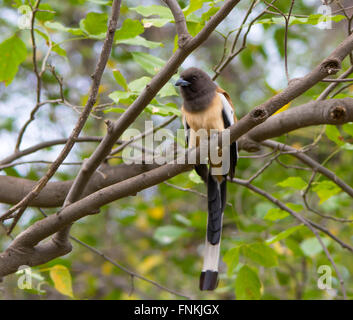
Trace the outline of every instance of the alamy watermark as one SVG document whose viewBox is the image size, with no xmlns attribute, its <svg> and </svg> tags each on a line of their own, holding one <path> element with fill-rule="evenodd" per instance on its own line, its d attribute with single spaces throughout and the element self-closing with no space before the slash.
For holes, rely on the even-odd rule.
<svg viewBox="0 0 353 320">
<path fill-rule="evenodd" d="M 32 10 L 30 6 L 26 5 L 22 5 L 18 8 L 18 12 L 19 16 L 18 19 L 17 24 L 20 29 L 31 29 Z"/>
<path fill-rule="evenodd" d="M 134 140 L 135 137 L 143 135 L 138 129 L 127 129 L 123 135 L 123 140 L 128 141 L 133 141 L 129 148 L 123 148 L 122 157 L 125 164 L 151 164 L 156 163 L 160 165 L 166 164 L 172 162 L 179 164 L 212 164 L 211 173 L 214 175 L 224 175 L 228 173 L 230 166 L 230 130 L 226 129 L 221 132 L 215 129 L 206 130 L 202 129 L 197 131 L 190 129 L 186 132 L 182 129 L 178 129 L 175 135 L 171 129 L 163 128 L 155 132 L 153 131 L 153 121 L 145 121 L 145 128 L 144 132 L 154 132 L 153 134 L 147 135 L 144 140 L 138 139 Z M 200 146 L 199 158 L 197 155 L 196 150 L 185 149 L 185 137 L 188 141 L 188 146 Z M 221 135 L 221 143 L 219 146 L 219 138 Z M 180 142 L 176 144 L 175 140 Z"/>
<path fill-rule="evenodd" d="M 23 265 L 18 268 L 18 270 L 15 275 L 19 275 L 19 277 L 17 281 L 17 285 L 19 289 L 24 290 L 34 290 L 40 294 L 43 294 L 47 292 L 40 287 L 45 284 L 46 284 L 46 282 L 42 276 L 37 273 L 33 272 L 32 268 L 26 265 Z"/>
<path fill-rule="evenodd" d="M 332 29 L 332 10 L 330 6 L 325 4 L 322 5 L 318 7 L 317 13 L 323 15 L 319 18 L 317 26 L 320 29 Z"/>
<path fill-rule="evenodd" d="M 318 279 L 317 284 L 318 288 L 322 290 L 331 290 L 332 288 L 332 270 L 330 266 L 326 265 L 320 265 L 317 271 L 319 273 L 317 274 L 322 274 Z"/>
<path fill-rule="evenodd" d="M 328 295 L 333 297 L 337 295 L 337 290 L 333 288 L 332 283 L 333 282 L 332 269 L 329 265 L 320 265 L 317 270 L 317 273 L 320 275 L 317 281 L 317 286 L 320 290 L 324 290 Z"/>
</svg>

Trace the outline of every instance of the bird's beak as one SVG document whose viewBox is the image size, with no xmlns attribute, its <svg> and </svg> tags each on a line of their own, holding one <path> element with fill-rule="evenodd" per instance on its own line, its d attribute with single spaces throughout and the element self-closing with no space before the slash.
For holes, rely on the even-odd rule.
<svg viewBox="0 0 353 320">
<path fill-rule="evenodd" d="M 189 86 L 191 83 L 181 78 L 179 78 L 175 84 L 175 86 L 179 86 L 184 87 Z"/>
</svg>

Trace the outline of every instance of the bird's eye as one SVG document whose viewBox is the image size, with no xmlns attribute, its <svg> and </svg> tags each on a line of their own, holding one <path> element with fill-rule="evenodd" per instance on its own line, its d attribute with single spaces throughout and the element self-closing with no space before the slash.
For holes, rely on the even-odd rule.
<svg viewBox="0 0 353 320">
<path fill-rule="evenodd" d="M 196 81 L 194 80 L 197 80 L 197 78 L 198 77 L 194 76 L 193 75 L 192 80 Z"/>
</svg>

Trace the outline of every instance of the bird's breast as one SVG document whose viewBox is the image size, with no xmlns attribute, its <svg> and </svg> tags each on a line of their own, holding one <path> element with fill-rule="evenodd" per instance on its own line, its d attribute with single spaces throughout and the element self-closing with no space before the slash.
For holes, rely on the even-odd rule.
<svg viewBox="0 0 353 320">
<path fill-rule="evenodd" d="M 224 124 L 222 114 L 222 102 L 219 94 L 215 94 L 215 95 L 208 107 L 207 107 L 201 111 L 195 112 L 190 112 L 185 110 L 185 108 L 182 108 L 182 112 L 190 128 L 196 131 L 203 129 L 207 130 L 209 135 L 210 129 L 215 129 L 221 132 L 224 128 Z"/>
</svg>

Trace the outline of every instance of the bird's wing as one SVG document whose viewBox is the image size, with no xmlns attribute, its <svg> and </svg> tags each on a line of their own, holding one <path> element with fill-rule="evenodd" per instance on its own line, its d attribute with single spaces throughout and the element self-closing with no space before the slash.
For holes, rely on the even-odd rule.
<svg viewBox="0 0 353 320">
<path fill-rule="evenodd" d="M 217 92 L 220 94 L 223 107 L 222 112 L 223 119 L 224 123 L 224 128 L 227 128 L 233 125 L 237 120 L 237 119 L 234 112 L 234 106 L 229 96 L 223 89 L 219 88 L 218 87 Z M 236 141 L 231 144 L 230 149 L 230 166 L 229 175 L 231 179 L 233 179 L 236 165 L 237 164 L 238 154 L 237 142 Z"/>
<path fill-rule="evenodd" d="M 234 112 L 235 110 L 235 106 L 233 104 L 231 99 L 229 95 L 226 91 L 219 87 L 217 87 L 216 92 L 220 93 L 225 99 L 226 97 L 226 100 L 230 106 L 230 107 L 233 111 L 234 122 L 235 121 L 236 123 L 237 119 L 236 116 Z M 223 102 L 223 99 L 222 100 Z"/>
<path fill-rule="evenodd" d="M 184 116 L 183 114 L 182 118 L 184 129 L 186 145 L 189 146 L 190 134 L 190 127 L 186 120 L 185 114 Z"/>
</svg>

